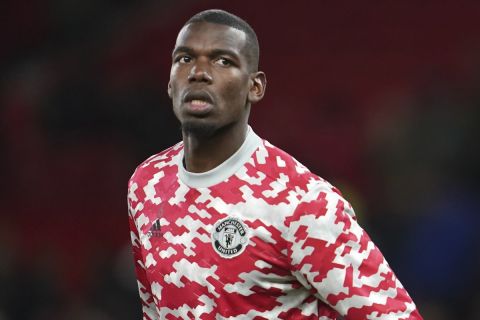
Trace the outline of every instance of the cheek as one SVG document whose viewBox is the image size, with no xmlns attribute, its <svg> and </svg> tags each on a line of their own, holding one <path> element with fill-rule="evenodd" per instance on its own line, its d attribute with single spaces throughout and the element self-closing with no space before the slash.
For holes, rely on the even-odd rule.
<svg viewBox="0 0 480 320">
<path fill-rule="evenodd" d="M 178 83 L 180 78 L 181 80 L 181 69 L 180 69 L 176 66 L 172 66 L 170 74 L 170 78 L 169 81 L 171 89 L 172 97 L 173 99 L 178 92 Z"/>
<path fill-rule="evenodd" d="M 238 103 L 244 104 L 246 100 L 248 93 L 248 83 L 249 82 L 244 79 L 236 79 L 232 80 L 229 80 L 224 82 L 224 88 L 225 98 L 229 100 L 226 101 L 234 101 Z"/>
<path fill-rule="evenodd" d="M 178 117 L 180 112 L 181 98 L 181 94 L 178 89 L 178 83 L 174 80 L 170 80 L 170 92 L 171 106 L 175 115 Z"/>
<path fill-rule="evenodd" d="M 172 101 L 173 107 L 177 106 L 181 101 L 181 93 L 179 89 L 178 83 L 174 81 L 171 81 L 170 84 L 170 97 Z"/>
</svg>

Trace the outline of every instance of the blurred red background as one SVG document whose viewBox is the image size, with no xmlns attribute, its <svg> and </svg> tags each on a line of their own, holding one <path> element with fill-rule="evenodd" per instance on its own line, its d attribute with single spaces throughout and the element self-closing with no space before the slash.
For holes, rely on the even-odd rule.
<svg viewBox="0 0 480 320">
<path fill-rule="evenodd" d="M 180 140 L 179 126 L 173 116 L 166 91 L 174 41 L 181 26 L 193 13 L 210 8 L 226 9 L 249 21 L 258 34 L 261 50 L 260 68 L 268 75 L 267 97 L 253 108 L 251 125 L 261 136 L 290 153 L 316 173 L 338 186 L 356 209 L 359 220 L 379 246 L 427 319 L 478 319 L 480 264 L 478 224 L 479 133 L 480 81 L 480 2 L 471 1 L 376 1 L 365 3 L 356 1 L 242 2 L 202 1 L 141 1 L 82 0 L 11 1 L 2 2 L 0 109 L 0 200 L 0 319 L 128 319 L 141 318 L 130 248 L 126 206 L 126 184 L 137 163 Z"/>
</svg>

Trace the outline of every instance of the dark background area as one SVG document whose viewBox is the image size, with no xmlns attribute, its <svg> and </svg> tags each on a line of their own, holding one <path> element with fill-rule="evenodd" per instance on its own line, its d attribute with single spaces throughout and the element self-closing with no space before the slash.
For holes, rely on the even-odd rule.
<svg viewBox="0 0 480 320">
<path fill-rule="evenodd" d="M 356 209 L 358 220 L 376 242 L 426 319 L 480 319 L 477 306 L 480 302 L 479 197 L 480 45 L 480 1 L 303 1 L 278 3 L 273 1 L 196 1 L 30 0 L 20 1 L 6 0 L 0 6 L 2 19 L 0 61 L 0 320 L 35 319 L 139 319 L 141 313 L 133 269 L 126 210 L 126 184 L 134 169 L 143 159 L 179 141 L 181 135 L 166 93 L 173 44 L 180 28 L 191 15 L 206 8 L 224 8 L 246 19 L 256 30 L 261 46 L 261 69 L 267 73 L 268 84 L 266 98 L 252 109 L 251 125 L 258 134 L 287 151 L 313 171 L 340 188 Z"/>
</svg>

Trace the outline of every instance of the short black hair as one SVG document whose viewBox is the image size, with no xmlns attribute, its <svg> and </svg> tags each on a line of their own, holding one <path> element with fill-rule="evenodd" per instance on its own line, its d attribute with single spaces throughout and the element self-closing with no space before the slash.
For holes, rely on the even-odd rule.
<svg viewBox="0 0 480 320">
<path fill-rule="evenodd" d="M 184 25 L 185 26 L 193 23 L 204 22 L 219 24 L 229 26 L 246 33 L 246 53 L 250 64 L 250 68 L 253 72 L 258 71 L 259 57 L 259 45 L 256 33 L 250 25 L 246 21 L 235 15 L 223 10 L 217 9 L 210 9 L 198 13 L 191 17 Z"/>
</svg>

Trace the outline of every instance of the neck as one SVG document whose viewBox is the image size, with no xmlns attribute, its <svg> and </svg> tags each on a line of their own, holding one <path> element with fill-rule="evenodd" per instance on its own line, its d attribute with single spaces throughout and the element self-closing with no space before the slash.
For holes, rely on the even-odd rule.
<svg viewBox="0 0 480 320">
<path fill-rule="evenodd" d="M 247 123 L 234 123 L 234 124 L 217 130 L 211 135 L 207 137 L 200 137 L 191 132 L 182 132 L 184 144 L 184 155 L 185 166 L 187 171 L 195 173 L 199 173 L 208 171 L 216 167 L 222 163 L 235 153 L 240 148 L 246 137 L 247 129 Z"/>
</svg>

